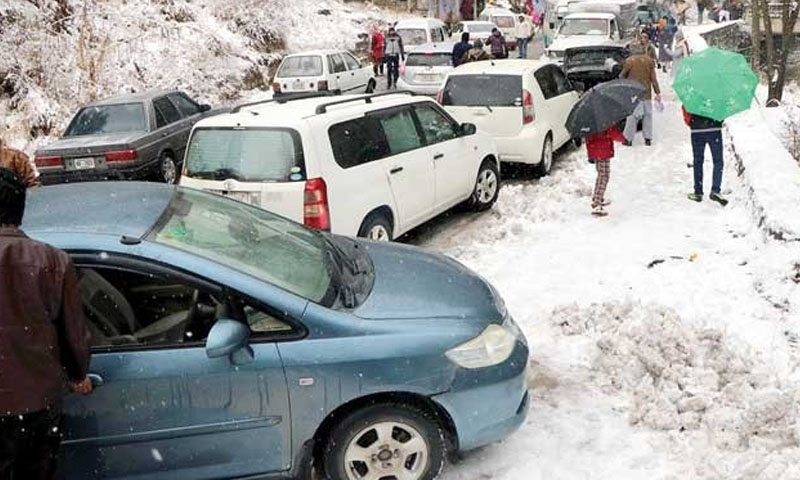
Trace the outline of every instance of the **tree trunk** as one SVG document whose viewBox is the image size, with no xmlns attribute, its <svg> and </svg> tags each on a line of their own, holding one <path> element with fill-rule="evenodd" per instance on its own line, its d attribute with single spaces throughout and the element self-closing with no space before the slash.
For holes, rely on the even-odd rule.
<svg viewBox="0 0 800 480">
<path fill-rule="evenodd" d="M 786 79 L 786 73 L 790 44 L 792 44 L 794 27 L 797 21 L 800 5 L 796 6 L 793 11 L 790 8 L 789 0 L 784 0 L 782 19 L 783 28 L 781 34 L 781 51 L 777 66 L 777 72 L 773 95 L 770 95 L 770 99 L 782 100 L 782 96 Z"/>
<path fill-rule="evenodd" d="M 753 0 L 751 7 L 752 22 L 751 53 L 751 66 L 756 73 L 760 70 L 761 56 L 761 27 L 760 12 L 756 2 L 759 0 Z"/>
<path fill-rule="evenodd" d="M 771 18 L 769 14 L 768 0 L 756 0 L 759 4 L 761 15 L 764 21 L 765 33 L 766 59 L 765 71 L 767 75 L 768 91 L 767 107 L 778 105 L 771 100 L 775 100 L 774 93 L 775 77 L 776 73 L 775 69 L 774 52 L 774 42 L 772 24 Z"/>
</svg>

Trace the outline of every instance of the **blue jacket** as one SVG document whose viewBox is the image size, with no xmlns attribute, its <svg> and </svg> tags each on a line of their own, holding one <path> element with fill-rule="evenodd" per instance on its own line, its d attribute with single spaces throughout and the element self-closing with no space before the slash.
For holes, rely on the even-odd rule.
<svg viewBox="0 0 800 480">
<path fill-rule="evenodd" d="M 466 52 L 472 48 L 471 44 L 468 42 L 459 42 L 454 45 L 452 52 L 452 63 L 454 67 L 457 67 L 460 63 L 463 56 Z"/>
</svg>

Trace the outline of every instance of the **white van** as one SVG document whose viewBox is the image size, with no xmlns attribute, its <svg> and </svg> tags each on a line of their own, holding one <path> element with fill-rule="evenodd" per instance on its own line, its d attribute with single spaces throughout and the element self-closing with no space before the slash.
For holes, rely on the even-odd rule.
<svg viewBox="0 0 800 480">
<path fill-rule="evenodd" d="M 316 50 L 289 55 L 284 57 L 276 72 L 272 85 L 273 92 L 277 96 L 304 92 L 323 91 L 330 91 L 336 93 L 372 93 L 376 85 L 372 66 L 363 64 L 353 55 L 345 50 Z"/>
<path fill-rule="evenodd" d="M 400 20 L 394 25 L 395 30 L 402 39 L 404 48 L 431 43 L 440 43 L 450 38 L 445 24 L 440 20 L 432 18 L 413 18 Z"/>
<path fill-rule="evenodd" d="M 518 21 L 517 15 L 505 8 L 492 7 L 488 7 L 480 13 L 479 20 L 494 23 L 504 36 L 508 50 L 514 50 L 517 44 L 515 35 L 515 31 Z"/>
<path fill-rule="evenodd" d="M 565 125 L 570 111 L 579 99 L 579 94 L 558 66 L 547 61 L 515 60 L 471 62 L 458 67 L 449 74 L 439 95 L 440 104 L 459 121 L 477 124 L 478 130 L 490 134 L 497 144 L 501 161 L 535 165 L 539 175 L 549 174 L 552 164 L 554 151 L 572 139 Z"/>
<path fill-rule="evenodd" d="M 263 208 L 311 227 L 343 235 L 366 237 L 375 240 L 391 240 L 456 205 L 464 203 L 477 210 L 490 208 L 496 201 L 500 186 L 498 154 L 494 143 L 488 135 L 477 133 L 475 125 L 458 123 L 431 98 L 395 92 L 369 95 L 291 97 L 238 106 L 229 113 L 206 119 L 195 124 L 187 147 L 181 185 L 216 192 Z"/>
</svg>

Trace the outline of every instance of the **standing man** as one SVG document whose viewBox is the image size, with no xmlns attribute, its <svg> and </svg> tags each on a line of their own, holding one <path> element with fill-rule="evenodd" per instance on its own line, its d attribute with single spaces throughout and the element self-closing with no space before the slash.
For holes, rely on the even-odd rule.
<svg viewBox="0 0 800 480">
<path fill-rule="evenodd" d="M 467 52 L 472 48 L 471 44 L 469 42 L 469 32 L 462 32 L 460 42 L 456 43 L 453 47 L 452 53 L 451 55 L 453 67 L 457 67 L 461 64 L 465 54 Z"/>
<path fill-rule="evenodd" d="M 390 27 L 387 35 L 384 41 L 384 53 L 387 66 L 387 88 L 390 89 L 394 86 L 395 89 L 398 77 L 399 79 L 399 66 L 401 61 L 403 61 L 405 56 L 402 39 L 396 32 L 394 27 Z"/>
<path fill-rule="evenodd" d="M 626 140 L 623 144 L 627 146 L 631 146 L 637 130 L 638 120 L 643 120 L 643 127 L 642 132 L 647 146 L 651 146 L 653 137 L 652 114 L 652 92 L 654 92 L 656 101 L 660 102 L 660 88 L 656 74 L 656 62 L 642 51 L 642 46 L 634 44 L 631 50 L 632 56 L 626 59 L 620 76 L 622 78 L 627 78 L 638 81 L 645 87 L 645 91 L 633 113 L 627 118 L 624 133 Z"/>
<path fill-rule="evenodd" d="M 90 357 L 89 332 L 84 322 L 77 277 L 69 257 L 62 251 L 28 238 L 20 229 L 25 206 L 26 186 L 13 171 L 0 167 L 0 478 L 18 480 L 47 480 L 53 477 L 61 440 L 61 406 L 65 383 L 75 392 L 86 395 L 93 390 L 87 375 Z"/>
<path fill-rule="evenodd" d="M 494 27 L 492 30 L 491 34 L 487 40 L 490 46 L 490 50 L 491 54 L 494 59 L 504 59 L 508 57 L 507 50 L 506 41 L 502 34 L 498 28 Z"/>
<path fill-rule="evenodd" d="M 713 162 L 712 185 L 709 198 L 725 206 L 728 202 L 721 194 L 721 186 L 724 163 L 723 156 L 723 147 L 721 130 L 723 122 L 695 114 L 690 114 L 682 107 L 684 121 L 691 130 L 691 139 L 693 154 L 694 192 L 688 195 L 689 199 L 696 202 L 701 202 L 703 198 L 703 167 L 706 144 L 710 148 Z"/>
<path fill-rule="evenodd" d="M 371 37 L 371 51 L 373 59 L 373 70 L 375 76 L 382 76 L 384 71 L 383 59 L 384 53 L 384 39 L 383 35 L 378 27 L 374 25 Z"/>
<path fill-rule="evenodd" d="M 0 137 L 0 168 L 5 168 L 10 170 L 16 174 L 28 188 L 41 186 L 41 183 L 31 163 L 26 155 L 21 151 L 7 147 Z"/>
<path fill-rule="evenodd" d="M 533 33 L 533 25 L 526 15 L 520 14 L 518 18 L 518 22 L 515 28 L 515 35 L 518 45 L 518 58 L 523 59 L 528 59 L 528 49 L 527 49 L 529 40 Z"/>
</svg>

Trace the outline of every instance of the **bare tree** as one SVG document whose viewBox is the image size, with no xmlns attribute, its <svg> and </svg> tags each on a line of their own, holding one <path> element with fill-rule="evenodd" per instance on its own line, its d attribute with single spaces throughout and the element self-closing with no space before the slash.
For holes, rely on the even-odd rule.
<svg viewBox="0 0 800 480">
<path fill-rule="evenodd" d="M 768 84 L 768 106 L 778 105 L 781 101 L 786 80 L 786 74 L 789 51 L 794 34 L 794 30 L 800 11 L 800 4 L 795 0 L 779 0 L 772 2 L 768 0 L 755 0 L 759 15 L 763 19 L 766 53 L 766 62 L 765 67 Z M 770 4 L 780 3 L 781 15 L 781 32 L 775 32 L 773 26 L 773 19 L 770 13 Z M 776 38 L 779 43 L 780 51 L 776 52 Z M 777 38 L 773 35 L 777 33 L 781 34 Z M 759 32 L 754 31 L 754 36 Z"/>
<path fill-rule="evenodd" d="M 107 35 L 101 40 L 95 35 L 87 14 L 87 6 L 88 0 L 84 0 L 80 19 L 81 25 L 78 39 L 77 54 L 78 66 L 83 73 L 88 84 L 88 98 L 91 102 L 97 98 L 97 88 L 102 72 L 106 54 L 109 44 L 109 36 Z"/>
</svg>

